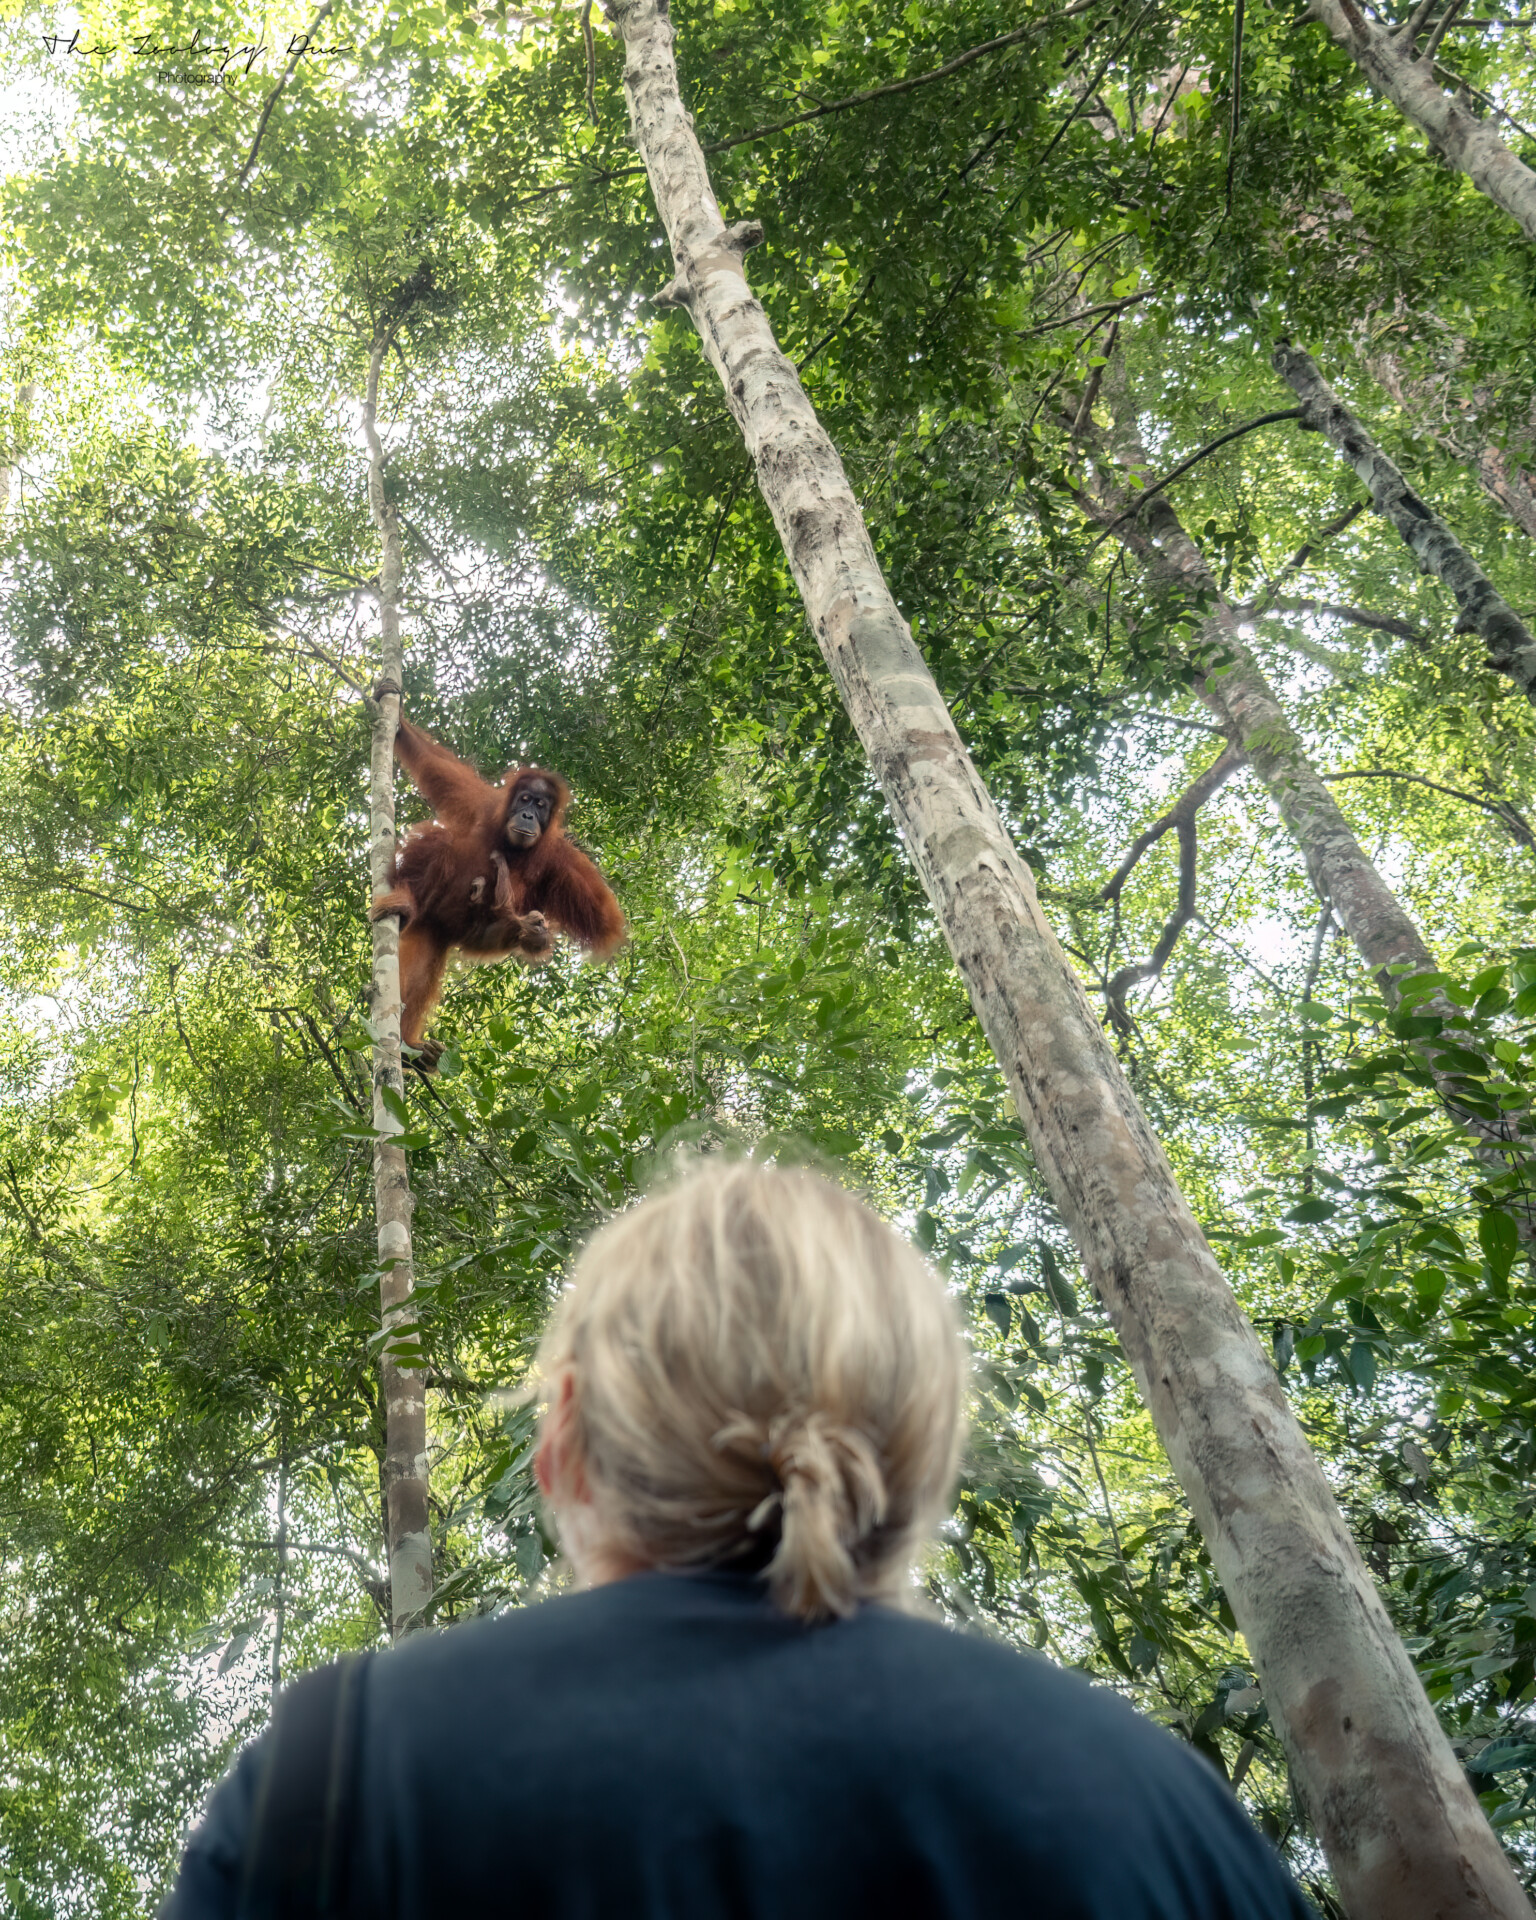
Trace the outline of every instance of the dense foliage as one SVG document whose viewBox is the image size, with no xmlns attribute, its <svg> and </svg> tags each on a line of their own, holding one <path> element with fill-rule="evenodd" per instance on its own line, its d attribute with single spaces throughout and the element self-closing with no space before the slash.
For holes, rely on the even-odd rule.
<svg viewBox="0 0 1536 1920">
<path fill-rule="evenodd" d="M 687 1142 L 744 1142 L 839 1163 L 943 1265 L 968 1302 L 978 1359 L 974 1446 L 930 1583 L 941 1606 L 1115 1684 L 1222 1767 L 1325 1904 L 1329 1891 L 1223 1593 L 1059 1221 L 815 648 L 736 431 L 685 317 L 646 305 L 669 271 L 601 22 L 589 66 L 578 9 L 341 0 L 291 61 L 297 14 L 261 31 L 233 5 L 85 2 L 68 20 L 26 8 L 4 28 L 13 94 L 1 391 L 9 482 L 0 591 L 0 991 L 8 1035 L 0 1070 L 0 1910 L 22 1916 L 149 1913 L 188 1818 L 282 1675 L 383 1632 L 377 1297 L 367 1122 L 366 719 L 376 569 L 358 414 L 369 344 L 393 330 L 381 415 L 407 543 L 407 711 L 489 771 L 526 753 L 561 769 L 634 929 L 618 962 L 457 974 L 443 1009 L 444 1071 L 408 1095 L 441 1620 L 520 1601 L 559 1577 L 527 1472 L 530 1414 L 515 1392 L 573 1243 Z M 1536 1289 L 1518 1226 L 1528 1196 L 1475 1148 L 1466 1114 L 1521 1114 L 1536 1037 L 1536 720 L 1406 549 L 1323 439 L 1280 420 L 1225 442 L 1170 488 L 1315 762 L 1440 958 L 1464 1053 L 1461 1110 L 1447 1109 L 1424 1061 L 1445 1020 L 1384 998 L 1319 901 L 1265 791 L 1240 771 L 1199 812 L 1197 910 L 1151 967 L 1180 900 L 1177 835 L 1163 834 L 1113 888 L 1122 858 L 1223 746 L 1193 688 L 1202 613 L 1078 504 L 1133 422 L 1161 475 L 1234 426 L 1292 405 L 1267 356 L 1280 330 L 1304 344 L 1530 624 L 1536 617 L 1535 259 L 1510 222 L 1433 155 L 1299 11 L 1121 1 L 714 6 L 676 11 L 683 78 L 726 214 L 765 222 L 750 276 L 846 461 L 895 592 L 1193 1200 L 1292 1394 L 1486 1808 L 1536 1879 Z M 1439 58 L 1536 164 L 1529 25 L 1488 8 L 1456 18 Z"/>
</svg>

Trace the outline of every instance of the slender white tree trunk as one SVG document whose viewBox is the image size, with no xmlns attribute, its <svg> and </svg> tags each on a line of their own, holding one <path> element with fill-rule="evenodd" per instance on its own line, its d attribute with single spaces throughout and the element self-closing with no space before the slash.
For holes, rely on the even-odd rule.
<svg viewBox="0 0 1536 1920">
<path fill-rule="evenodd" d="M 687 307 L 739 424 L 825 659 L 873 765 L 1023 1118 L 1036 1159 L 1073 1233 L 1201 1526 L 1264 1683 L 1266 1697 L 1355 1920 L 1529 1914 L 1513 1876 L 1447 1744 L 1267 1358 L 1229 1290 L 1074 974 L 1041 913 L 1030 873 L 1008 838 L 882 575 L 839 459 L 745 280 L 742 255 L 762 234 L 753 222 L 726 229 L 677 85 L 671 24 L 659 0 L 608 0 L 626 47 L 625 85 L 632 126 L 672 247 L 676 274 L 664 296 Z"/>
<path fill-rule="evenodd" d="M 400 1030 L 399 917 L 391 913 L 372 922 L 372 1020 L 375 1038 L 373 1082 L 374 1176 L 382 1326 L 386 1336 L 380 1366 L 385 1425 L 384 1491 L 392 1632 L 397 1638 L 417 1624 L 433 1590 L 429 1518 L 425 1375 L 419 1367 L 401 1364 L 391 1351 L 392 1343 L 415 1326 L 411 1224 L 414 1205 L 405 1154 L 392 1137 L 404 1129 L 385 1101 L 386 1089 L 404 1103 Z M 380 338 L 371 352 L 363 417 L 369 456 L 369 500 L 381 541 L 380 587 L 381 659 L 371 743 L 370 818 L 371 898 L 391 888 L 396 841 L 393 746 L 400 719 L 403 658 L 398 602 L 403 560 L 398 519 L 384 487 L 384 457 L 376 421 L 379 375 L 389 340 Z"/>
<path fill-rule="evenodd" d="M 1271 363 L 1303 403 L 1305 424 L 1321 432 L 1346 459 L 1369 490 L 1376 510 L 1393 524 L 1426 571 L 1434 573 L 1453 593 L 1466 625 L 1483 637 L 1491 665 L 1510 676 L 1532 702 L 1536 702 L 1536 639 L 1448 527 L 1409 486 L 1401 472 L 1329 386 L 1309 354 L 1284 341 L 1275 348 Z"/>
<path fill-rule="evenodd" d="M 1527 236 L 1536 241 L 1536 173 L 1515 156 L 1489 122 L 1478 119 L 1462 101 L 1445 93 L 1435 80 L 1433 57 L 1417 58 L 1413 44 L 1397 32 L 1366 19 L 1354 0 L 1310 0 L 1309 11 L 1356 63 L 1372 88 L 1425 133 L 1440 154 L 1521 225 Z"/>
<path fill-rule="evenodd" d="M 22 449 L 19 443 L 29 430 L 31 410 L 36 390 L 35 382 L 28 381 L 18 388 L 14 409 L 18 424 L 17 444 L 7 446 L 0 454 L 0 516 L 9 508 L 17 468 L 15 464 Z"/>
</svg>

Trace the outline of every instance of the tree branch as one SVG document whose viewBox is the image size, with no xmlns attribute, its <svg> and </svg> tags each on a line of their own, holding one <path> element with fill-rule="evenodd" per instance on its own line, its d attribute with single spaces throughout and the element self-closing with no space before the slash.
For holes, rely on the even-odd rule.
<svg viewBox="0 0 1536 1920">
<path fill-rule="evenodd" d="M 1536 851 L 1536 830 L 1512 803 L 1503 799 L 1489 800 L 1413 773 L 1383 769 L 1347 769 L 1323 774 L 1324 780 L 1380 779 L 1402 781 L 1420 785 L 1473 806 L 1494 816 L 1517 844 Z"/>
<path fill-rule="evenodd" d="M 1365 509 L 1365 502 L 1359 501 L 1351 504 L 1321 528 L 1300 547 L 1270 584 L 1268 591 L 1273 594 L 1301 569 L 1317 547 L 1346 529 Z"/>
<path fill-rule="evenodd" d="M 1303 409 L 1299 407 L 1266 413 L 1219 436 L 1151 485 L 1140 491 L 1134 503 L 1106 526 L 1089 547 L 1089 554 L 1124 523 L 1135 518 L 1145 503 L 1223 446 L 1252 431 L 1269 424 L 1303 418 Z"/>
<path fill-rule="evenodd" d="M 903 94 L 948 77 L 989 54 L 1000 51 L 1050 29 L 1059 22 L 1092 10 L 1105 0 L 1078 0 L 1047 20 L 1032 22 L 967 50 L 937 68 L 883 84 L 807 110 L 780 121 L 765 123 L 738 134 L 702 145 L 702 151 L 706 156 L 728 150 L 887 98 Z M 633 165 L 562 179 L 518 197 L 517 206 L 572 189 L 589 181 L 602 185 L 645 172 L 643 165 Z"/>
<path fill-rule="evenodd" d="M 1231 76 L 1231 101 L 1225 193 L 1226 213 L 1230 215 L 1233 197 L 1242 94 L 1242 57 L 1244 22 L 1244 0 L 1234 0 L 1233 41 Z"/>
<path fill-rule="evenodd" d="M 1196 887 L 1197 839 L 1194 821 L 1190 819 L 1176 823 L 1180 858 L 1178 905 L 1168 919 L 1148 960 L 1123 966 L 1104 983 L 1111 1023 L 1117 1032 L 1127 1037 L 1135 1031 L 1136 1024 L 1125 1003 L 1125 996 L 1132 988 L 1159 976 L 1184 928 L 1196 915 Z"/>
<path fill-rule="evenodd" d="M 1312 357 L 1283 338 L 1274 349 L 1271 364 L 1302 402 L 1305 427 L 1321 432 L 1367 486 L 1377 511 L 1392 523 L 1426 572 L 1432 572 L 1454 594 L 1465 628 L 1478 633 L 1487 649 L 1489 665 L 1509 676 L 1536 705 L 1536 637 L 1498 592 L 1477 563 L 1456 538 L 1448 525 L 1412 490 L 1401 472 L 1326 382 Z"/>
<path fill-rule="evenodd" d="M 1428 646 L 1428 636 L 1420 629 L 1403 619 L 1365 609 L 1308 598 L 1274 598 L 1248 618 L 1268 617 L 1288 613 L 1314 613 L 1332 617 L 1359 627 L 1391 633 L 1421 648 Z M 1239 617 L 1246 617 L 1238 609 Z"/>
<path fill-rule="evenodd" d="M 1142 856 L 1170 831 L 1192 822 L 1199 809 L 1244 763 L 1244 757 L 1235 747 L 1227 746 L 1210 767 L 1191 783 L 1172 808 L 1136 837 L 1121 864 L 1097 895 L 1098 903 L 1109 904 L 1118 901 L 1122 888 Z"/>
<path fill-rule="evenodd" d="M 1408 20 L 1398 29 L 1392 33 L 1393 40 L 1401 43 L 1406 50 L 1411 51 L 1419 34 L 1438 0 L 1419 0 Z"/>
<path fill-rule="evenodd" d="M 1196 819 L 1199 809 L 1244 762 L 1244 755 L 1231 745 L 1188 788 L 1169 811 L 1137 837 L 1117 871 L 1101 891 L 1098 901 L 1115 906 L 1115 925 L 1118 930 L 1120 897 L 1124 883 L 1145 852 L 1172 829 L 1179 840 L 1179 886 L 1177 907 L 1167 919 L 1149 958 L 1122 967 L 1103 983 L 1112 1027 L 1124 1038 L 1135 1032 L 1135 1022 L 1124 1001 L 1129 990 L 1161 975 L 1186 925 L 1197 916 L 1197 838 Z"/>
<path fill-rule="evenodd" d="M 1437 50 L 1447 30 L 1464 4 L 1466 0 L 1450 0 L 1441 17 L 1432 31 L 1421 58 L 1427 61 L 1433 61 Z"/>
<path fill-rule="evenodd" d="M 247 158 L 233 184 L 231 192 L 237 192 L 243 187 L 255 163 L 267 125 L 278 99 L 295 71 L 316 31 L 333 9 L 336 0 L 323 0 L 298 47 L 291 55 L 283 72 L 265 102 Z"/>
<path fill-rule="evenodd" d="M 702 145 L 702 151 L 708 156 L 885 98 L 899 95 L 948 77 L 977 60 L 1018 43 L 1063 21 L 1093 9 L 1103 0 L 1079 0 L 1044 21 L 1036 21 L 968 49 L 936 69 L 883 84 L 806 111 L 779 122 L 767 123 L 734 136 Z"/>
<path fill-rule="evenodd" d="M 592 12 L 593 0 L 585 0 L 579 21 L 583 38 L 586 67 L 586 100 L 591 124 L 595 127 L 599 124 L 595 98 L 596 66 L 595 42 L 592 24 Z"/>
<path fill-rule="evenodd" d="M 1160 0 L 1149 0 L 1102 61 L 1072 109 L 1041 152 L 1030 161 L 1031 171 L 1038 171 L 1066 134 L 1084 109 L 1091 101 L 1104 75 L 1115 58 L 1134 36 L 1150 13 L 1160 4 Z"/>
<path fill-rule="evenodd" d="M 1076 325 L 1097 315 L 1117 314 L 1126 308 L 1152 297 L 1153 289 L 1147 289 L 1120 299 L 1073 312 L 1062 318 L 1052 319 L 1038 326 L 1020 331 L 1018 338 L 1032 338 L 1050 331 Z"/>
<path fill-rule="evenodd" d="M 1489 123 L 1479 120 L 1462 101 L 1444 92 L 1434 79 L 1437 70 L 1460 85 L 1465 84 L 1433 59 L 1415 59 L 1412 49 L 1385 28 L 1368 21 L 1354 0 L 1308 0 L 1307 16 L 1321 22 L 1332 39 L 1354 61 L 1374 91 L 1390 101 L 1428 137 L 1438 152 L 1517 222 L 1529 238 L 1536 240 L 1536 172 L 1513 153 Z M 1513 118 L 1497 102 L 1487 101 L 1494 111 L 1514 125 Z"/>
</svg>

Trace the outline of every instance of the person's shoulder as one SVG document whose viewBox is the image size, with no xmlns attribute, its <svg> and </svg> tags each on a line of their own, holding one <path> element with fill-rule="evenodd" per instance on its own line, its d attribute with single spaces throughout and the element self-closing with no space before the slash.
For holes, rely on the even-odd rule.
<svg viewBox="0 0 1536 1920">
<path fill-rule="evenodd" d="M 613 1588 L 601 1587 L 553 1594 L 474 1619 L 456 1621 L 443 1629 L 413 1635 L 387 1654 L 387 1664 L 460 1658 L 472 1660 L 513 1650 L 530 1652 L 603 1631 L 616 1613 Z"/>
<path fill-rule="evenodd" d="M 1055 1865 L 1066 1860 L 1086 1884 L 1120 1887 L 1127 1900 L 1137 1887 L 1204 1889 L 1185 1910 L 1301 1919 L 1311 1911 L 1216 1769 L 1192 1748 L 1107 1686 L 994 1638 L 880 1606 L 858 1616 L 866 1646 L 862 1664 L 889 1676 L 890 1717 L 920 1722 L 923 1732 L 916 1758 L 933 1780 L 964 1785 L 972 1817 Z"/>
<path fill-rule="evenodd" d="M 990 1634 L 956 1627 L 934 1616 L 878 1605 L 865 1608 L 859 1616 L 862 1633 L 881 1657 L 899 1661 L 909 1673 L 962 1689 L 991 1703 L 993 1715 L 1004 1721 L 1021 1711 L 1066 1713 L 1070 1717 L 1132 1724 L 1156 1741 L 1169 1737 L 1110 1690 L 1032 1650 L 1021 1650 Z"/>
<path fill-rule="evenodd" d="M 1160 1801 L 1167 1811 L 1198 1818 L 1231 1798 L 1208 1762 L 1113 1689 L 1031 1650 L 1017 1649 L 995 1636 L 887 1607 L 868 1607 L 858 1617 L 864 1646 L 857 1665 L 887 1681 L 891 1718 L 919 1722 L 936 1765 L 985 1770 L 1088 1805 L 1107 1807 Z"/>
<path fill-rule="evenodd" d="M 477 1619 L 456 1621 L 446 1628 L 414 1634 L 375 1659 L 369 1685 L 376 1698 L 397 1688 L 427 1687 L 452 1679 L 471 1685 L 476 1674 L 535 1674 L 579 1662 L 594 1649 L 619 1643 L 633 1634 L 636 1596 L 622 1592 L 626 1583 L 556 1594 Z"/>
</svg>

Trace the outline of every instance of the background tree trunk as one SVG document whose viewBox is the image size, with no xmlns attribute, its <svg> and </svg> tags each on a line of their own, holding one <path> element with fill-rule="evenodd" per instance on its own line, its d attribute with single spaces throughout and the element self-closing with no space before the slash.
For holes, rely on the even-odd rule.
<svg viewBox="0 0 1536 1920">
<path fill-rule="evenodd" d="M 1204 623 L 1201 641 L 1225 664 L 1196 683 L 1203 701 L 1261 778 L 1301 853 L 1319 899 L 1334 912 L 1391 1006 L 1396 1006 L 1411 975 L 1435 971 L 1438 963 L 1414 920 L 1365 851 L 1241 634 L 1236 612 L 1224 599 L 1203 554 L 1163 492 L 1136 495 L 1102 482 L 1077 496 L 1085 511 L 1160 573 L 1216 601 L 1215 610 Z M 1448 1031 L 1418 1043 L 1446 1108 L 1472 1138 L 1492 1171 L 1527 1161 L 1529 1151 L 1518 1114 L 1488 1118 L 1468 1110 L 1455 1070 L 1436 1060 L 1441 1049 L 1463 1050 L 1473 1043 L 1459 1028 L 1460 1010 L 1438 988 L 1417 1001 L 1418 1010 L 1442 1018 Z M 1150 469 L 1120 368 L 1115 455 L 1128 472 L 1150 477 Z M 1536 1238 L 1536 1223 L 1526 1205 L 1514 1208 L 1517 1230 L 1526 1242 Z"/>
<path fill-rule="evenodd" d="M 1304 424 L 1320 431 L 1348 462 L 1368 488 L 1377 511 L 1394 525 L 1426 571 L 1435 574 L 1454 594 L 1465 626 L 1478 632 L 1487 646 L 1490 664 L 1513 679 L 1531 701 L 1536 702 L 1536 640 L 1442 519 L 1411 489 L 1400 471 L 1333 391 L 1308 353 L 1282 341 L 1271 356 L 1273 365 L 1304 405 Z"/>
<path fill-rule="evenodd" d="M 1490 445 L 1480 450 L 1474 462 L 1479 482 L 1485 491 L 1527 535 L 1536 540 L 1536 492 L 1529 474 L 1519 471 L 1512 474 L 1505 456 L 1498 448 Z"/>
<path fill-rule="evenodd" d="M 609 0 L 626 45 L 625 86 L 633 129 L 671 245 L 677 273 L 661 298 L 687 306 L 743 434 L 819 644 L 883 788 L 1022 1116 L 1035 1157 L 1073 1233 L 1193 1507 L 1262 1677 L 1267 1700 L 1354 1920 L 1529 1914 L 1512 1872 L 1448 1746 L 1267 1358 L 1230 1292 L 1074 974 L 1042 916 L 1029 871 L 1010 842 L 882 575 L 842 466 L 744 277 L 742 256 L 762 235 L 754 222 L 725 228 L 677 83 L 671 24 L 658 0 Z"/>
<path fill-rule="evenodd" d="M 1417 59 L 1412 42 L 1366 19 L 1353 0 L 1310 0 L 1310 12 L 1355 62 L 1375 92 L 1392 102 L 1431 142 L 1450 164 L 1467 175 L 1482 192 L 1512 216 L 1531 239 L 1536 240 L 1536 174 L 1516 157 L 1489 123 L 1479 119 L 1458 99 L 1446 94 L 1435 81 L 1433 58 Z"/>
<path fill-rule="evenodd" d="M 374 1175 L 382 1326 L 386 1336 L 380 1362 L 385 1428 L 384 1490 L 392 1631 L 397 1638 L 418 1623 L 434 1587 L 429 1519 L 425 1373 L 419 1365 L 402 1364 L 392 1348 L 416 1326 L 411 1230 L 413 1202 L 405 1153 L 392 1137 L 401 1133 L 404 1092 L 400 1031 L 399 916 L 391 913 L 373 921 L 372 1017 L 375 1041 L 373 1081 Z M 380 582 L 381 666 L 371 744 L 370 821 L 370 879 L 374 898 L 390 889 L 396 843 L 393 746 L 400 719 L 403 658 L 398 606 L 402 553 L 398 518 L 384 488 L 384 458 L 376 421 L 379 374 L 389 340 L 381 337 L 372 348 L 363 418 L 370 456 L 368 497 L 381 540 Z"/>
</svg>

